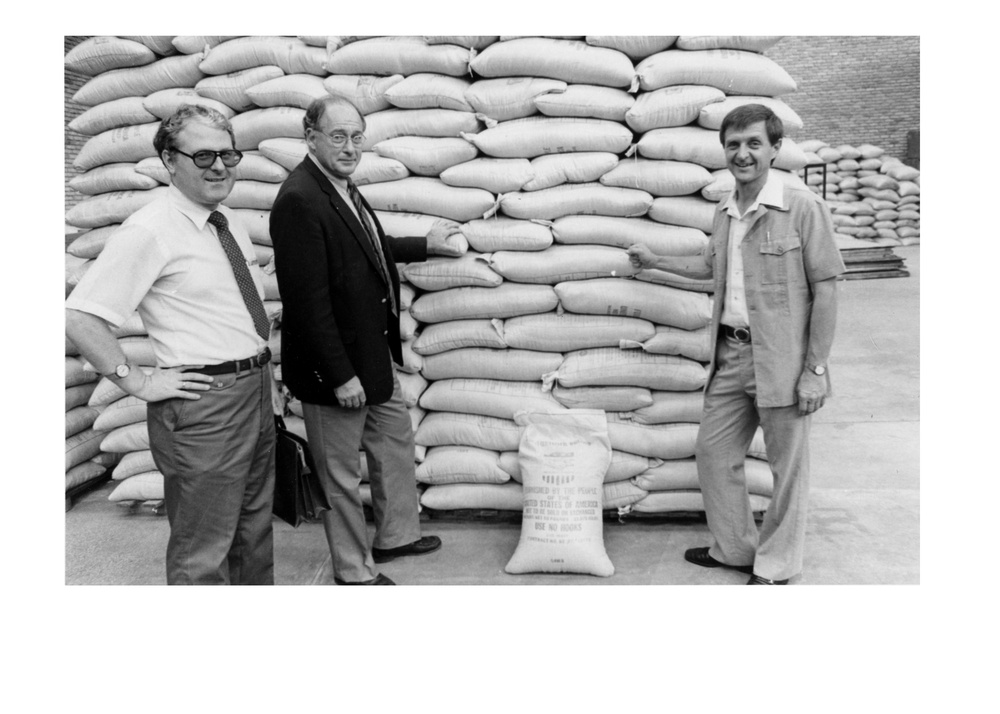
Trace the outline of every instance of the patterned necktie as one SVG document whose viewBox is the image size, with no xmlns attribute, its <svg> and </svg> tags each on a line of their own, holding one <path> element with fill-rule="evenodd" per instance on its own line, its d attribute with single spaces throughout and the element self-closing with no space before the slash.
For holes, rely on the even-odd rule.
<svg viewBox="0 0 1000 714">
<path fill-rule="evenodd" d="M 348 193 L 358 213 L 358 217 L 363 226 L 370 241 L 378 263 L 378 267 L 387 286 L 388 295 L 393 314 L 398 314 L 394 293 L 385 262 L 385 257 L 380 246 L 373 228 L 370 224 L 361 197 L 360 192 L 353 181 L 348 181 Z"/>
<path fill-rule="evenodd" d="M 256 332 L 264 341 L 268 341 L 270 330 L 270 324 L 258 293 L 251 276 L 244 257 L 228 227 L 228 222 L 225 216 L 219 211 L 213 211 L 210 215 L 208 221 L 216 227 L 219 240 L 228 258 L 243 299 L 253 320 Z"/>
</svg>

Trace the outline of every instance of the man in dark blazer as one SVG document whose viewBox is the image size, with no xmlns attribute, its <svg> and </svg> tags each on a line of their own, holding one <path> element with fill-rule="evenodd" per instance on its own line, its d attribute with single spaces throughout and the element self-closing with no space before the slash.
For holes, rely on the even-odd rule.
<svg viewBox="0 0 1000 714">
<path fill-rule="evenodd" d="M 415 476 L 413 431 L 393 363 L 403 364 L 399 328 L 399 279 L 395 264 L 425 260 L 428 254 L 459 255 L 462 251 L 448 238 L 459 231 L 458 223 L 439 220 L 425 238 L 386 238 L 376 216 L 350 180 L 363 154 L 365 120 L 355 106 L 344 98 L 332 96 L 313 101 L 303 119 L 308 155 L 283 183 L 270 213 L 270 232 L 274 248 L 276 272 L 282 303 L 282 380 L 302 403 L 310 449 L 333 508 L 322 515 L 337 584 L 393 585 L 374 565 L 402 556 L 430 553 L 442 545 L 437 536 L 421 537 Z M 367 456 L 376 532 L 370 549 L 360 492 L 360 452 L 363 448 Z"/>
</svg>

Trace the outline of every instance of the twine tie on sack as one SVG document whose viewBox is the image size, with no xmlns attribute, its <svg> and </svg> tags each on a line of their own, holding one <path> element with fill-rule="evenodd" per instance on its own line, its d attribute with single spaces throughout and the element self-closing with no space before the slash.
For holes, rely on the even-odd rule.
<svg viewBox="0 0 1000 714">
<path fill-rule="evenodd" d="M 210 215 L 208 221 L 216 227 L 218 237 L 230 263 L 244 302 L 253 321 L 257 334 L 266 342 L 269 338 L 270 324 L 258 293 L 251 276 L 244 257 L 228 227 L 228 222 L 225 216 L 219 211 L 213 211 Z"/>
<path fill-rule="evenodd" d="M 348 180 L 347 184 L 349 195 L 357 211 L 359 219 L 371 244 L 377 260 L 377 264 L 381 275 L 387 287 L 388 296 L 393 314 L 398 314 L 394 292 L 385 261 L 385 257 L 377 238 L 376 233 L 370 223 L 359 190 L 353 181 Z"/>
</svg>

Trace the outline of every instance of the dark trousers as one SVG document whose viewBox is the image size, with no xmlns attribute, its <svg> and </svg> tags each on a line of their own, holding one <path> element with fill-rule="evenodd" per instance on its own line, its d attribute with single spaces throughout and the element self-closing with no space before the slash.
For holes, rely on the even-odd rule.
<svg viewBox="0 0 1000 714">
<path fill-rule="evenodd" d="M 170 529 L 166 561 L 168 584 L 273 584 L 273 550 L 272 511 L 274 480 L 274 424 L 269 369 L 254 367 L 250 371 L 216 376 L 209 391 L 201 392 L 198 400 L 170 399 L 148 405 L 148 425 L 151 449 L 158 469 L 163 473 L 165 503 Z"/>
</svg>

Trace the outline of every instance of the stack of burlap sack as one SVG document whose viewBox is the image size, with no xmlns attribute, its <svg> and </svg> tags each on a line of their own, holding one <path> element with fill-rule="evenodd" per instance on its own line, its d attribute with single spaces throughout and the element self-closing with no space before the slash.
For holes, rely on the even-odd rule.
<svg viewBox="0 0 1000 714">
<path fill-rule="evenodd" d="M 846 144 L 833 147 L 820 140 L 803 141 L 800 146 L 809 152 L 810 163 L 826 163 L 826 175 L 812 168 L 805 176 L 806 182 L 815 193 L 823 194 L 832 211 L 836 232 L 842 235 L 888 246 L 920 244 L 920 171 L 896 158 L 885 156 L 884 150 L 871 144 L 862 144 L 856 147 Z"/>
<path fill-rule="evenodd" d="M 66 468 L 65 489 L 67 493 L 76 488 L 104 477 L 110 467 L 114 466 L 117 460 L 114 455 L 103 453 L 100 446 L 106 433 L 96 423 L 100 417 L 100 410 L 88 403 L 98 383 L 98 375 L 84 369 L 84 361 L 72 353 L 75 349 L 68 344 L 65 365 L 65 409 Z"/>
<path fill-rule="evenodd" d="M 660 254 L 693 255 L 705 246 L 715 204 L 733 187 L 717 134 L 723 115 L 742 101 L 772 105 L 793 136 L 802 122 L 779 97 L 796 89 L 787 73 L 762 54 L 778 37 L 589 36 L 585 37 L 242 37 L 94 38 L 67 53 L 66 66 L 94 76 L 73 99 L 90 107 L 69 128 L 92 136 L 76 158 L 75 188 L 89 195 L 67 213 L 67 223 L 85 231 L 69 245 L 68 288 L 96 256 L 114 227 L 165 189 L 168 178 L 150 143 L 159 121 L 183 102 L 207 103 L 230 117 L 244 160 L 237 169 L 237 184 L 226 203 L 244 219 L 268 278 L 268 303 L 277 328 L 281 313 L 266 219 L 281 180 L 306 154 L 301 120 L 310 100 L 328 94 L 345 95 L 358 105 L 367 120 L 365 154 L 355 178 L 389 235 L 424 235 L 438 217 L 459 221 L 469 248 L 464 256 L 399 266 L 405 283 L 401 327 L 405 356 L 401 379 L 415 428 L 423 505 L 429 509 L 521 509 L 517 410 L 605 409 L 614 456 L 605 478 L 604 508 L 653 512 L 702 510 L 692 457 L 709 350 L 710 284 L 630 267 L 626 248 L 641 241 Z M 772 483 L 759 433 L 747 465 L 757 510 L 766 508 Z M 775 165 L 782 180 L 797 183 L 808 156 L 788 137 Z M 302 414 L 291 399 L 287 421 Z"/>
</svg>

